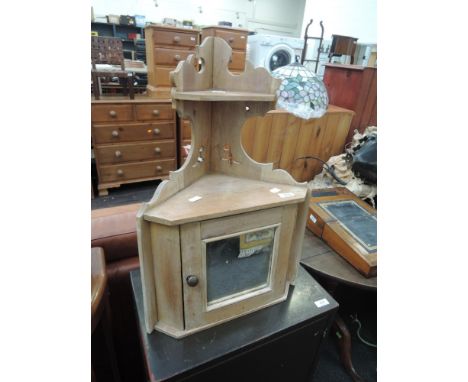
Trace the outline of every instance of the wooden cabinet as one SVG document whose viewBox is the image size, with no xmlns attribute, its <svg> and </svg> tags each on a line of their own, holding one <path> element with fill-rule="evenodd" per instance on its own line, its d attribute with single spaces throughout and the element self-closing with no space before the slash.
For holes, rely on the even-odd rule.
<svg viewBox="0 0 468 382">
<path fill-rule="evenodd" d="M 91 118 L 92 122 L 92 136 L 99 182 L 98 187 L 99 195 L 108 195 L 108 188 L 119 187 L 121 184 L 156 179 L 163 179 L 167 177 L 169 172 L 177 168 L 176 135 L 175 113 L 171 106 L 170 100 L 160 100 L 144 98 L 134 100 L 122 99 L 106 99 L 92 102 Z"/>
<path fill-rule="evenodd" d="M 195 53 L 195 48 L 199 43 L 200 34 L 198 30 L 171 27 L 167 26 L 150 25 L 145 28 L 145 39 L 147 60 L 148 80 L 147 92 L 149 96 L 164 96 L 169 98 L 171 89 L 170 74 L 175 68 L 180 61 L 186 60 L 188 55 Z M 198 65 L 195 61 L 193 65 Z"/>
<path fill-rule="evenodd" d="M 336 105 L 348 109 L 353 110 L 355 113 L 346 141 L 347 142 L 351 141 L 355 129 L 362 133 L 367 126 L 377 126 L 377 68 L 350 65 L 326 64 L 324 76 L 323 80 L 328 92 L 329 100 L 330 104 Z"/>
<path fill-rule="evenodd" d="M 223 39 L 228 43 L 232 50 L 231 56 L 228 67 L 229 71 L 236 73 L 244 71 L 245 65 L 248 30 L 227 27 L 215 26 L 202 28 L 202 42 L 207 36 L 219 37 Z"/>
<path fill-rule="evenodd" d="M 265 68 L 254 68 L 249 65 L 238 75 L 232 75 L 227 66 L 233 51 L 224 38 L 208 36 L 197 50 L 206 70 L 194 71 L 191 62 L 185 61 L 178 65 L 172 76 L 174 82 L 173 101 L 181 118 L 191 121 L 193 126 L 192 153 L 180 170 L 171 172 L 168 181 L 161 183 L 149 203 L 144 203 L 137 215 L 138 242 L 145 309 L 145 324 L 147 332 L 157 330 L 174 337 L 179 338 L 280 302 L 287 298 L 290 284 L 294 284 L 298 270 L 306 219 L 309 191 L 306 183 L 298 183 L 287 172 L 274 170 L 272 164 L 261 164 L 248 157 L 241 146 L 241 130 L 245 120 L 265 115 L 273 107 L 280 80 L 272 77 Z"/>
<path fill-rule="evenodd" d="M 304 120 L 287 112 L 278 110 L 271 111 L 265 116 L 248 119 L 242 128 L 241 139 L 242 145 L 247 154 L 254 160 L 261 163 L 273 163 L 273 167 L 283 169 L 289 172 L 296 181 L 309 181 L 322 170 L 322 165 L 319 161 L 310 159 L 296 159 L 305 156 L 316 156 L 326 161 L 332 156 L 342 153 L 354 113 L 350 110 L 330 105 L 325 115 L 318 119 Z M 182 146 L 190 144 L 190 121 L 184 121 L 181 133 L 182 139 L 178 145 L 183 153 Z M 185 156 L 181 156 L 181 164 L 185 160 Z"/>
</svg>

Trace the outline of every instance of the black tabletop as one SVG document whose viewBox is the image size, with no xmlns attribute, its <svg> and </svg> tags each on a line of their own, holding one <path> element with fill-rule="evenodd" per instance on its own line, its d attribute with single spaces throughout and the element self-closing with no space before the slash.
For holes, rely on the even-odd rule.
<svg viewBox="0 0 468 382">
<path fill-rule="evenodd" d="M 300 266 L 295 286 L 290 288 L 287 300 L 247 315 L 213 327 L 180 339 L 175 339 L 163 333 L 155 331 L 148 335 L 145 330 L 140 269 L 133 271 L 130 275 L 135 300 L 140 332 L 145 360 L 151 381 L 163 381 L 175 376 L 189 374 L 194 370 L 208 363 L 212 363 L 258 344 L 272 336 L 311 321 L 319 320 L 329 314 L 331 310 L 337 310 L 339 304 Z"/>
</svg>

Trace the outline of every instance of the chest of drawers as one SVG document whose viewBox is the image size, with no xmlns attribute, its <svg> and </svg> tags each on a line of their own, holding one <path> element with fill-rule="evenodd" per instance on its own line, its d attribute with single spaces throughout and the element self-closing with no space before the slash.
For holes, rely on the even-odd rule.
<svg viewBox="0 0 468 382">
<path fill-rule="evenodd" d="M 148 81 L 147 92 L 149 96 L 165 96 L 169 98 L 171 85 L 170 80 L 170 72 L 174 70 L 179 61 L 186 60 L 188 55 L 195 53 L 195 48 L 199 43 L 199 31 L 191 29 L 178 28 L 167 26 L 150 25 L 145 28 L 145 37 L 148 77 Z"/>
<path fill-rule="evenodd" d="M 170 99 L 162 100 L 145 98 L 132 100 L 104 99 L 92 101 L 91 117 L 92 127 L 92 137 L 98 177 L 98 188 L 100 196 L 107 195 L 109 188 L 118 187 L 122 184 L 157 179 L 165 179 L 171 170 L 175 170 L 177 166 L 176 135 L 176 124 L 175 113 L 171 106 Z"/>
<path fill-rule="evenodd" d="M 216 26 L 202 28 L 202 40 L 210 36 L 223 38 L 232 48 L 232 53 L 228 68 L 231 72 L 236 73 L 244 71 L 245 65 L 248 30 L 235 28 Z"/>
</svg>

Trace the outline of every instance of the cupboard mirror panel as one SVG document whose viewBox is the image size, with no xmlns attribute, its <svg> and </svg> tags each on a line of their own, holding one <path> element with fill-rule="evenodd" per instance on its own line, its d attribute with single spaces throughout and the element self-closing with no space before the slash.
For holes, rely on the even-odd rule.
<svg viewBox="0 0 468 382">
<path fill-rule="evenodd" d="M 269 285 L 272 260 L 274 255 L 277 226 L 255 230 L 220 239 L 212 239 L 205 241 L 206 249 L 207 300 L 208 305 L 213 304 L 237 296 L 267 287 Z"/>
</svg>

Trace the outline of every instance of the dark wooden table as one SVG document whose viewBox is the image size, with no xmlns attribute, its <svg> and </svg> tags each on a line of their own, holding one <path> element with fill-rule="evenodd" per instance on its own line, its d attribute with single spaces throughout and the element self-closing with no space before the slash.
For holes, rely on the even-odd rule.
<svg viewBox="0 0 468 382">
<path fill-rule="evenodd" d="M 338 285 L 343 284 L 357 288 L 376 291 L 377 287 L 377 277 L 370 278 L 366 278 L 359 273 L 356 269 L 334 251 L 323 241 L 307 229 L 306 230 L 302 253 L 301 263 L 310 273 L 322 276 L 326 282 L 325 287 L 329 293 L 333 296 Z M 335 316 L 334 327 L 342 335 L 339 341 L 340 349 L 340 355 L 343 365 L 355 382 L 362 382 L 363 380 L 357 373 L 352 363 L 351 352 L 351 337 L 348 329 L 342 318 L 338 314 Z"/>
<path fill-rule="evenodd" d="M 300 268 L 295 287 L 291 287 L 286 301 L 177 340 L 165 334 L 155 331 L 148 335 L 145 331 L 140 270 L 131 272 L 131 279 L 146 369 L 149 381 L 178 381 L 182 380 L 201 381 L 309 381 L 315 369 L 319 349 L 324 335 L 331 324 L 339 305 L 335 301 L 304 269 Z M 327 300 L 328 304 L 319 307 L 313 302 Z"/>
</svg>

